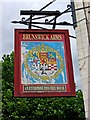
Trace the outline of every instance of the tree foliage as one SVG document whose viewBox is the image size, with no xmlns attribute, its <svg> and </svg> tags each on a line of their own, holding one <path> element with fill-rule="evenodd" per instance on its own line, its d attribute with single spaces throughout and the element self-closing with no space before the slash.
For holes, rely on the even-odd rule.
<svg viewBox="0 0 90 120">
<path fill-rule="evenodd" d="M 82 91 L 80 90 L 77 91 L 76 96 L 77 97 L 61 97 L 43 98 L 15 98 L 14 95 L 14 52 L 13 52 L 9 55 L 4 55 L 2 58 L 2 93 L 2 119 L 0 120 L 85 120 L 85 114 L 84 109 L 83 98 Z"/>
</svg>

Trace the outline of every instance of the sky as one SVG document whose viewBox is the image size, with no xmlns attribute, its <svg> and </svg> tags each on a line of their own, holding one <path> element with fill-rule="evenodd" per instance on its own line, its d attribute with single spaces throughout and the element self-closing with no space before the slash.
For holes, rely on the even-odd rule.
<svg viewBox="0 0 90 120">
<path fill-rule="evenodd" d="M 24 25 L 18 24 L 12 24 L 11 21 L 19 21 L 23 18 L 22 17 L 28 18 L 28 16 L 20 16 L 20 10 L 38 10 L 40 9 L 47 4 L 53 0 L 23 0 L 23 2 L 20 1 L 22 0 L 12 0 L 14 1 L 8 0 L 4 0 L 0 2 L 0 28 L 2 28 L 0 34 L 0 38 L 1 42 L 0 47 L 0 59 L 2 58 L 3 54 L 10 54 L 13 50 L 14 52 L 14 29 L 26 29 L 29 27 Z M 71 48 L 73 64 L 74 72 L 74 76 L 77 88 L 79 89 L 80 88 L 81 90 L 81 85 L 79 71 L 78 63 L 77 50 L 76 43 L 76 39 L 72 38 L 70 38 Z M 62 0 L 57 0 L 45 9 L 43 10 L 49 11 L 53 11 L 60 10 L 58 11 L 62 12 L 67 9 L 67 5 L 71 3 L 70 2 L 69 0 L 64 0 L 61 2 Z M 72 23 L 72 20 L 71 13 L 67 13 L 65 14 L 64 14 L 57 19 L 57 22 L 61 22 L 66 21 Z M 71 35 L 75 36 L 75 30 L 70 26 L 56 26 L 56 29 L 68 29 L 69 31 L 69 35 Z M 48 29 L 50 29 L 53 27 L 49 26 L 48 25 Z M 36 29 L 35 27 L 34 29 Z"/>
</svg>

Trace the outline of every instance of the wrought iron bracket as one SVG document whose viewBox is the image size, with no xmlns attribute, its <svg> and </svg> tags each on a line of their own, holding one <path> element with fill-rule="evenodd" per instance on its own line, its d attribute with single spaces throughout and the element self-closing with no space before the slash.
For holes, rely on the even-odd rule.
<svg viewBox="0 0 90 120">
<path fill-rule="evenodd" d="M 39 10 L 38 11 L 32 10 L 20 10 L 20 15 L 25 15 L 26 16 L 27 15 L 30 17 L 26 19 L 24 18 L 26 17 L 24 17 L 19 21 L 12 21 L 12 23 L 17 23 L 27 25 L 30 30 L 32 26 L 33 27 L 36 27 L 42 29 L 47 29 L 49 28 L 45 28 L 41 26 L 38 25 L 52 25 L 52 29 L 54 30 L 56 26 L 57 25 L 72 26 L 74 25 L 71 23 L 69 23 L 66 21 L 61 22 L 57 23 L 57 18 L 66 13 L 70 12 L 72 9 L 71 5 L 67 5 L 67 7 L 63 12 L 57 11 L 59 10 L 53 11 L 43 11 L 43 9 L 44 9 L 54 2 L 55 1 L 57 0 L 54 0 L 52 1 L 43 7 Z M 42 19 L 45 18 L 45 21 L 41 20 L 44 22 L 40 22 L 41 18 Z M 74 38 L 76 37 L 73 36 L 69 36 Z M 37 20 L 39 21 L 36 21 Z"/>
<path fill-rule="evenodd" d="M 49 25 L 53 25 L 52 29 L 55 29 L 56 25 L 66 25 L 73 26 L 73 24 L 66 22 L 67 21 L 57 23 L 56 21 L 58 17 L 65 13 L 67 13 L 67 11 L 68 11 L 72 8 L 70 7 L 72 6 L 68 5 L 66 10 L 62 11 L 64 12 L 57 11 L 59 10 L 53 11 L 42 11 L 45 7 L 45 6 L 38 11 L 30 10 L 20 10 L 20 15 L 26 15 L 24 16 L 29 15 L 30 17 L 29 18 L 25 20 L 25 18 L 22 18 L 21 21 L 12 21 L 12 23 L 18 23 L 26 25 L 28 25 L 28 27 L 30 30 L 32 26 L 44 29 L 48 29 L 46 28 L 41 27 L 39 26 L 34 25 L 37 24 L 41 25 L 39 24 Z M 38 20 L 43 18 L 47 18 L 45 17 L 54 17 L 50 20 L 46 19 L 45 20 L 44 22 L 33 22 L 34 20 Z M 49 4 L 50 5 L 51 1 L 48 5 L 47 3 L 46 8 Z M 40 16 L 38 17 L 33 17 L 35 16 Z M 55 0 L 52 1 L 53 3 Z"/>
</svg>

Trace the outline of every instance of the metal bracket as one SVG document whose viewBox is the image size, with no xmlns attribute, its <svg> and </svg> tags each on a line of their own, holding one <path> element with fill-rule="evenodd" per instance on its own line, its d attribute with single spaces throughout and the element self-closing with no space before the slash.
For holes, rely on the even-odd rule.
<svg viewBox="0 0 90 120">
<path fill-rule="evenodd" d="M 57 23 L 57 18 L 66 13 L 70 12 L 71 8 L 71 5 L 67 5 L 67 9 L 66 9 L 62 12 L 55 10 L 57 11 L 41 11 L 44 9 L 55 1 L 57 0 L 53 0 L 53 1 L 49 3 L 42 8 L 38 11 L 30 10 L 20 10 L 20 15 L 29 15 L 30 17 L 28 19 L 22 18 L 21 21 L 12 21 L 12 23 L 17 23 L 21 24 L 28 25 L 28 27 L 30 30 L 32 26 L 35 27 L 42 29 L 47 29 L 49 28 L 45 28 L 37 25 L 43 25 L 41 24 L 46 25 L 53 25 L 52 28 L 54 30 L 56 26 L 57 25 L 72 26 L 74 25 L 65 21 Z M 43 18 L 45 18 L 45 21 L 43 22 L 39 22 L 41 21 L 34 22 L 34 20 L 38 20 Z M 47 19 L 49 17 L 53 17 L 51 20 Z M 74 38 L 76 37 L 73 36 L 69 36 Z M 39 17 L 34 17 L 37 16 Z"/>
</svg>

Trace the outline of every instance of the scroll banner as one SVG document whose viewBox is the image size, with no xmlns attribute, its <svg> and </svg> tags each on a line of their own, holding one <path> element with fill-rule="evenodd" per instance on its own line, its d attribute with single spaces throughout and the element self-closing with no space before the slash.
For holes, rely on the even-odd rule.
<svg viewBox="0 0 90 120">
<path fill-rule="evenodd" d="M 73 68 L 72 63 L 70 46 L 69 35 L 68 30 L 39 30 L 19 29 L 15 29 L 15 49 L 14 68 L 14 96 L 17 97 L 46 97 L 65 96 L 75 96 L 75 88 L 73 72 Z"/>
</svg>

